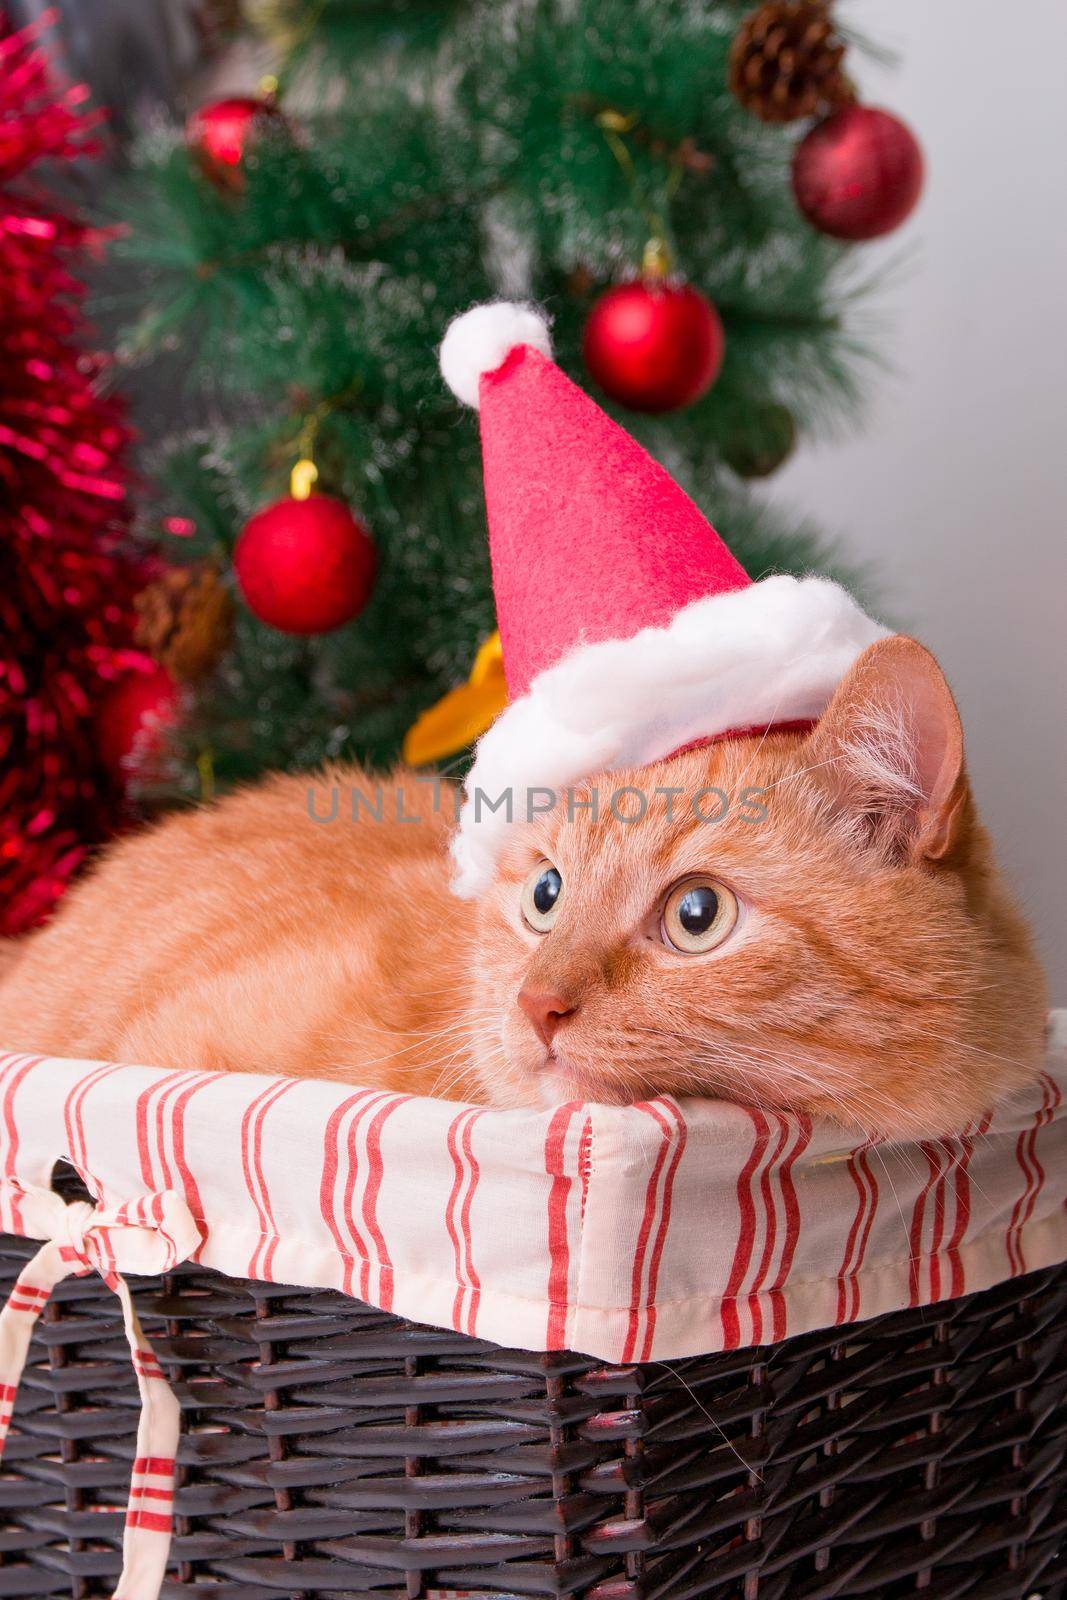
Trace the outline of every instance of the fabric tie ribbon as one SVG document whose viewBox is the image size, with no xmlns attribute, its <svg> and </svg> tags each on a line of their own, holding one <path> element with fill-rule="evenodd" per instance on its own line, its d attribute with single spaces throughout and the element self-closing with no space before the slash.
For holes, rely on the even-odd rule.
<svg viewBox="0 0 1067 1600">
<path fill-rule="evenodd" d="M 201 1242 L 201 1233 L 183 1197 L 172 1191 L 157 1192 L 113 1208 L 96 1208 L 85 1202 L 66 1203 L 52 1190 L 26 1187 L 19 1194 L 25 1234 L 46 1240 L 20 1273 L 0 1318 L 0 1453 L 1 1457 L 34 1326 L 54 1287 L 68 1276 L 83 1276 L 96 1270 L 119 1299 L 141 1401 L 134 1461 L 123 1538 L 123 1568 L 112 1600 L 158 1600 L 170 1548 L 176 1455 L 180 1430 L 180 1409 L 139 1322 L 129 1289 L 119 1270 L 152 1276 L 166 1271 L 191 1256 Z"/>
</svg>

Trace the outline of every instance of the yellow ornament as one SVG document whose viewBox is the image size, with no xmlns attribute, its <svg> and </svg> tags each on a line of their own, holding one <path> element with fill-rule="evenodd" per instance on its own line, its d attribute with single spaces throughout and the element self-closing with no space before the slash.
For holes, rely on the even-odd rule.
<svg viewBox="0 0 1067 1600">
<path fill-rule="evenodd" d="M 309 498 L 319 477 L 318 468 L 310 458 L 302 457 L 293 466 L 290 476 L 290 498 L 301 501 Z"/>
<path fill-rule="evenodd" d="M 462 750 L 484 732 L 506 706 L 508 699 L 499 632 L 493 632 L 479 648 L 467 683 L 453 690 L 419 716 L 406 735 L 403 746 L 403 759 L 408 765 L 419 766 L 436 761 Z"/>
</svg>

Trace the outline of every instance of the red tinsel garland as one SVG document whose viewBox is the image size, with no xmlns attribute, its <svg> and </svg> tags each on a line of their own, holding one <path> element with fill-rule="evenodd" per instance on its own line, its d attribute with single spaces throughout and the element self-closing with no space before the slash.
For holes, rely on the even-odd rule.
<svg viewBox="0 0 1067 1600">
<path fill-rule="evenodd" d="M 128 553 L 125 455 L 130 436 L 120 403 L 99 391 L 103 359 L 86 353 L 81 286 L 66 267 L 73 253 L 98 247 L 99 235 L 36 188 L 31 175 L 40 162 L 69 161 L 96 154 L 98 116 L 86 110 L 86 90 L 54 91 L 38 37 L 47 17 L 0 41 L 0 936 L 20 933 L 47 915 L 88 849 L 111 832 L 121 817 L 123 794 L 94 751 L 93 720 L 98 704 L 118 675 L 152 666 L 132 645 L 133 595 L 144 583 L 144 565 Z"/>
</svg>

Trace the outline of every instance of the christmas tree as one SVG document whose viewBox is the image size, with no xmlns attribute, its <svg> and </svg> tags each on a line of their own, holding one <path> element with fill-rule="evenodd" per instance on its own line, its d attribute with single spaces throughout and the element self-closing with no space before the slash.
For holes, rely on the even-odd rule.
<svg viewBox="0 0 1067 1600">
<path fill-rule="evenodd" d="M 0 36 L 0 936 L 18 935 L 45 917 L 88 852 L 121 822 L 125 803 L 122 762 L 153 704 L 172 687 L 134 643 L 134 595 L 145 580 L 144 561 L 128 551 L 127 428 L 120 404 L 104 391 L 105 363 L 90 352 L 80 306 L 84 291 L 71 269 L 100 238 L 43 184 L 43 176 L 96 153 L 96 117 L 86 109 L 84 90 L 54 90 L 35 27 Z"/>
<path fill-rule="evenodd" d="M 778 0 L 755 13 L 731 0 L 379 0 L 278 0 L 249 9 L 281 56 L 271 83 L 200 107 L 184 129 L 153 133 L 142 152 L 124 248 L 148 281 L 148 297 L 126 340 L 132 359 L 188 362 L 187 428 L 152 463 L 172 528 L 171 557 L 193 568 L 150 602 L 149 626 L 167 663 L 189 637 L 208 642 L 191 677 L 207 669 L 176 742 L 173 782 L 186 791 L 337 757 L 393 761 L 418 715 L 469 678 L 489 685 L 455 714 L 458 746 L 492 709 L 500 678 L 484 648 L 494 629 L 475 419 L 462 413 L 440 379 L 435 352 L 449 319 L 475 302 L 502 297 L 535 300 L 549 309 L 559 363 L 596 393 L 696 499 L 753 575 L 834 568 L 820 535 L 753 490 L 795 444 L 854 415 L 864 351 L 848 318 L 858 279 L 854 240 L 887 230 L 911 208 L 922 173 L 917 147 L 896 119 L 856 104 L 844 46 L 824 4 Z M 226 587 L 239 595 L 233 643 L 217 625 Z"/>
</svg>

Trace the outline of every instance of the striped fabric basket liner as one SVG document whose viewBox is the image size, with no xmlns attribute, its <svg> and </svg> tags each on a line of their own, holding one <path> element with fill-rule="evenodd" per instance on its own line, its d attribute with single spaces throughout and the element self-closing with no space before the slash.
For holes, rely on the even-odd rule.
<svg viewBox="0 0 1067 1600">
<path fill-rule="evenodd" d="M 317 1082 L 0 1055 L 0 1229 L 10 1293 L 0 1321 L 0 1520 L 0 1595 L 158 1596 L 589 1594 L 599 1600 L 646 1596 L 970 1594 L 1014 1600 L 1067 1579 L 1058 1551 L 1067 1511 L 1061 1395 L 1067 1387 L 1067 1065 L 1059 1014 L 1046 1071 L 1028 1093 L 955 1135 L 910 1146 L 851 1141 L 831 1125 L 719 1103 L 660 1099 L 625 1109 L 582 1104 L 509 1113 Z M 991 1518 L 998 1531 L 983 1554 L 974 1540 Z"/>
</svg>

